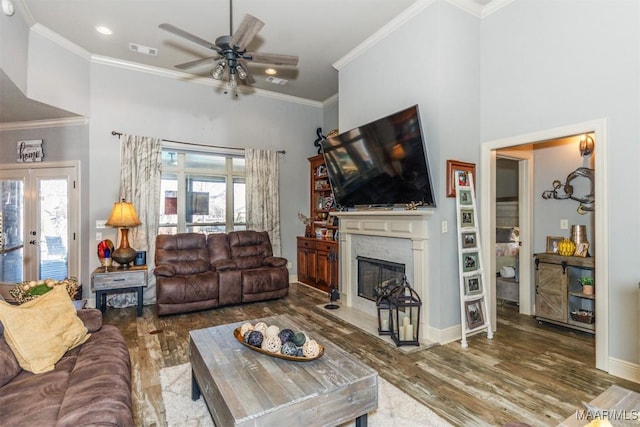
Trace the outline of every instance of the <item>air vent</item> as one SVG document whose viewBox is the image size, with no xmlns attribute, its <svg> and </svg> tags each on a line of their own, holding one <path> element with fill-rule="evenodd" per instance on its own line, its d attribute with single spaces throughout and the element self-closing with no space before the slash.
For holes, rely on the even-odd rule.
<svg viewBox="0 0 640 427">
<path fill-rule="evenodd" d="M 157 56 L 158 49 L 141 45 L 133 43 L 129 43 L 129 48 L 131 51 L 147 55 L 153 56 Z"/>
<path fill-rule="evenodd" d="M 270 76 L 266 78 L 266 81 L 273 84 L 280 85 L 286 85 L 288 82 L 288 80 Z"/>
</svg>

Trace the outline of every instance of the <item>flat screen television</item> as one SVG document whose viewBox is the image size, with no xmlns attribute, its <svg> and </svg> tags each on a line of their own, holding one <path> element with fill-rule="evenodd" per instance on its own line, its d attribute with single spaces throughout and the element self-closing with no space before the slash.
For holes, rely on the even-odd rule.
<svg viewBox="0 0 640 427">
<path fill-rule="evenodd" d="M 423 202 L 424 206 L 436 207 L 426 150 L 419 117 L 418 105 L 411 107 L 322 141 L 322 146 L 329 178 L 334 194 L 337 208 L 360 207 L 388 207 L 415 202 Z"/>
</svg>

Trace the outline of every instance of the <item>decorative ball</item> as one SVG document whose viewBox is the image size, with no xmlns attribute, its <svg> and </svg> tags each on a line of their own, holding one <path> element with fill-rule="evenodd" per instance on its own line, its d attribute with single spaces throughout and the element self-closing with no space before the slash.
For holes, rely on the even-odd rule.
<svg viewBox="0 0 640 427">
<path fill-rule="evenodd" d="M 304 357 L 304 353 L 302 347 L 298 347 L 296 352 L 296 356 L 299 357 Z"/>
<path fill-rule="evenodd" d="M 278 336 L 270 336 L 265 339 L 262 343 L 262 349 L 268 351 L 272 353 L 279 353 L 281 348 L 281 344 L 280 340 Z"/>
<path fill-rule="evenodd" d="M 558 247 L 558 254 L 562 256 L 571 256 L 574 254 L 575 250 L 576 247 L 574 242 L 566 238 L 564 238 L 559 242 Z"/>
<path fill-rule="evenodd" d="M 290 329 L 284 329 L 280 331 L 279 336 L 280 339 L 282 344 L 293 340 L 294 332 Z"/>
<path fill-rule="evenodd" d="M 302 347 L 305 342 L 307 338 L 305 334 L 302 332 L 296 332 L 293 337 L 292 340 L 294 342 L 296 346 L 301 347 Z"/>
<path fill-rule="evenodd" d="M 240 333 L 244 338 L 244 336 L 246 333 L 246 332 L 254 330 L 254 326 L 250 323 L 247 322 L 242 325 L 240 329 Z"/>
<path fill-rule="evenodd" d="M 293 342 L 289 341 L 288 341 L 283 344 L 282 345 L 281 349 L 281 353 L 288 356 L 296 356 L 298 348 L 297 347 Z"/>
<path fill-rule="evenodd" d="M 310 358 L 316 357 L 319 353 L 320 352 L 320 348 L 318 344 L 315 340 L 307 340 L 303 346 L 303 352 L 305 357 Z"/>
<path fill-rule="evenodd" d="M 248 331 L 243 334 L 243 338 L 244 342 L 248 343 L 248 339 L 251 332 L 254 332 L 252 331 Z"/>
<path fill-rule="evenodd" d="M 111 254 L 113 254 L 114 248 L 113 242 L 109 239 L 105 239 L 98 243 L 97 248 L 97 253 L 99 258 L 102 259 L 111 257 Z"/>
<path fill-rule="evenodd" d="M 268 327 L 266 323 L 262 322 L 259 322 L 254 325 L 254 330 L 259 331 L 265 336 L 266 335 L 266 331 Z"/>
<path fill-rule="evenodd" d="M 256 347 L 261 347 L 261 345 L 263 341 L 263 333 L 257 330 L 256 330 L 249 332 L 248 339 L 245 341 L 249 344 Z"/>
<path fill-rule="evenodd" d="M 272 336 L 278 336 L 280 329 L 279 327 L 275 325 L 270 325 L 266 330 L 266 334 L 264 335 L 268 338 Z"/>
</svg>

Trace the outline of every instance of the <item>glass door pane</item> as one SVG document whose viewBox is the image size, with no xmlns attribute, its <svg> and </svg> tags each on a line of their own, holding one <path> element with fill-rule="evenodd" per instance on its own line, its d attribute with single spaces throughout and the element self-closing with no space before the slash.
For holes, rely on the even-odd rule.
<svg viewBox="0 0 640 427">
<path fill-rule="evenodd" d="M 23 269 L 24 259 L 24 247 L 23 243 L 24 229 L 24 178 L 4 178 L 0 177 L 0 195 L 1 199 L 0 214 L 0 282 L 11 283 L 20 282 L 24 280 L 24 273 Z"/>
<path fill-rule="evenodd" d="M 39 279 L 49 278 L 59 280 L 69 277 L 68 260 L 68 182 L 66 178 L 39 178 L 38 183 L 39 219 L 40 230 L 38 234 L 40 238 L 39 251 Z"/>
<path fill-rule="evenodd" d="M 79 201 L 76 168 L 72 166 L 66 167 L 45 167 L 41 165 L 30 167 L 11 166 L 0 169 L 0 211 L 1 217 L 0 232 L 0 282 L 11 283 L 49 278 L 60 280 L 69 277 L 79 277 L 78 247 Z"/>
</svg>

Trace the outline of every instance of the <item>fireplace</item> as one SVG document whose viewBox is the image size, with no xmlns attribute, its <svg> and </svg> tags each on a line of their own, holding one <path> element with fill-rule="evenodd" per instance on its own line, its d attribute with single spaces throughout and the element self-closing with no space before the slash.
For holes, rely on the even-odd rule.
<svg viewBox="0 0 640 427">
<path fill-rule="evenodd" d="M 375 302 L 380 294 L 381 295 L 384 289 L 388 287 L 389 290 L 396 286 L 400 285 L 405 274 L 405 264 L 366 257 L 361 256 L 357 256 L 357 282 L 358 296 Z"/>
<path fill-rule="evenodd" d="M 343 306 L 375 318 L 373 325 L 377 332 L 377 310 L 371 288 L 365 291 L 359 289 L 358 257 L 383 260 L 405 266 L 404 274 L 411 285 L 421 298 L 424 315 L 420 319 L 420 344 L 439 342 L 439 337 L 430 338 L 429 315 L 430 301 L 427 248 L 428 234 L 428 219 L 434 214 L 432 209 L 420 209 L 416 210 L 396 210 L 331 212 L 339 218 L 341 270 L 340 291 Z M 361 297 L 361 293 L 368 293 L 368 297 Z"/>
</svg>

